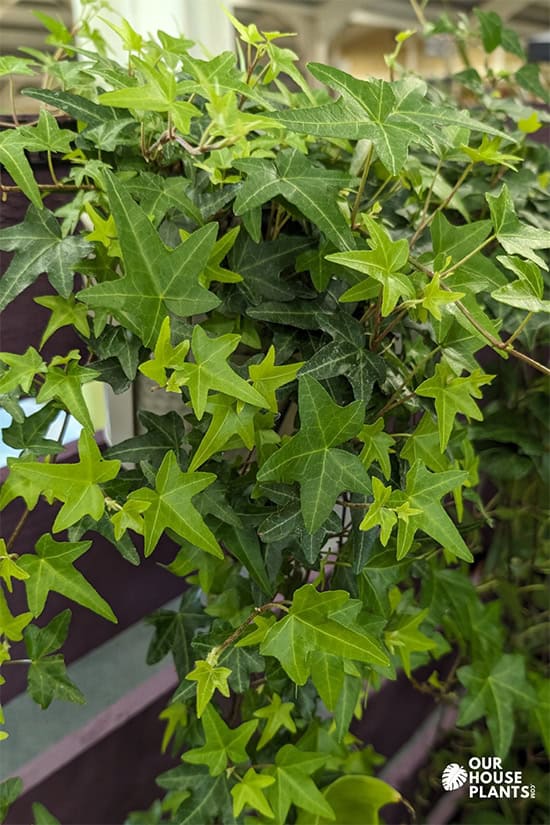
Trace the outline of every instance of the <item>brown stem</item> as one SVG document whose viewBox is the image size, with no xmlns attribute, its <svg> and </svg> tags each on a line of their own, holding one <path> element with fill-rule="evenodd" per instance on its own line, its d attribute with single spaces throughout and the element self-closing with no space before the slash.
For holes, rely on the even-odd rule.
<svg viewBox="0 0 550 825">
<path fill-rule="evenodd" d="M 254 610 L 240 626 L 221 644 L 213 648 L 208 654 L 207 661 L 214 666 L 215 666 L 223 652 L 236 641 L 253 622 L 258 615 L 269 610 L 278 609 L 288 612 L 288 609 L 281 603 L 270 602 L 258 607 L 254 608 Z"/>
<path fill-rule="evenodd" d="M 73 184 L 64 184 L 60 183 L 56 184 L 37 184 L 38 189 L 42 191 L 93 191 L 98 188 L 93 184 L 83 184 L 79 185 Z M 19 192 L 23 191 L 22 188 L 16 185 L 8 185 L 0 184 L 0 192 L 4 193 L 15 192 Z"/>
<path fill-rule="evenodd" d="M 14 529 L 11 534 L 6 543 L 6 548 L 9 553 L 12 548 L 27 520 L 30 514 L 30 510 L 27 507 L 22 514 Z"/>
</svg>

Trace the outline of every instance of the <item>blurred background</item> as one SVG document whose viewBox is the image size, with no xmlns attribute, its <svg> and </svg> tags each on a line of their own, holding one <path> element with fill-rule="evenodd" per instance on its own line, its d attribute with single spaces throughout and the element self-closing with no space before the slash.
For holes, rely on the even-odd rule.
<svg viewBox="0 0 550 825">
<path fill-rule="evenodd" d="M 550 64 L 550 4 L 545 0 L 435 0 L 429 2 L 402 0 L 233 0 L 227 0 L 223 5 L 245 23 L 254 21 L 260 30 L 298 33 L 279 44 L 292 48 L 299 56 L 303 64 L 310 60 L 329 62 L 359 77 L 370 75 L 387 78 L 389 73 L 383 57 L 394 49 L 396 32 L 419 26 L 412 6 L 423 7 L 426 20 L 435 21 L 444 14 L 454 19 L 462 15 L 467 30 L 467 16 L 474 6 L 484 11 L 496 11 L 510 28 L 518 32 L 532 60 L 546 65 L 547 77 Z M 137 31 L 145 35 L 161 29 L 173 34 L 182 33 L 199 43 L 199 50 L 214 53 L 235 47 L 233 31 L 222 9 L 222 0 L 111 0 L 112 11 L 105 10 L 101 15 L 116 20 L 118 16 L 126 17 Z M 0 54 L 13 54 L 19 46 L 42 49 L 44 45 L 44 27 L 35 12 L 42 12 L 60 20 L 69 28 L 80 15 L 80 0 L 0 0 Z M 425 40 L 410 38 L 399 57 L 404 66 L 428 79 L 443 79 L 463 67 L 462 59 L 448 35 L 442 33 Z M 492 70 L 514 70 L 518 59 L 498 48 L 490 56 Z M 485 60 L 484 56 L 473 48 L 467 53 L 474 68 Z M 104 24 L 103 31 L 116 56 L 117 47 L 115 34 Z M 0 88 L 0 107 L 6 112 L 6 84 Z M 32 100 L 20 98 L 23 111 L 32 111 Z"/>
</svg>

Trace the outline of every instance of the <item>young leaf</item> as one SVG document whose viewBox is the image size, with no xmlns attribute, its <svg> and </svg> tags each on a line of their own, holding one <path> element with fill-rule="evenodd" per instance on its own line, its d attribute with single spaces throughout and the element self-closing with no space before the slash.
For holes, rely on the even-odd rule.
<svg viewBox="0 0 550 825">
<path fill-rule="evenodd" d="M 298 362 L 281 366 L 275 366 L 275 349 L 271 345 L 260 365 L 249 365 L 249 374 L 255 389 L 259 391 L 264 397 L 267 403 L 266 405 L 272 412 L 278 412 L 278 407 L 276 395 L 276 390 L 295 379 L 298 372 L 305 362 Z"/>
<path fill-rule="evenodd" d="M 251 808 L 257 811 L 264 816 L 271 818 L 274 816 L 273 812 L 262 790 L 274 784 L 275 780 L 272 776 L 257 773 L 253 768 L 250 767 L 240 782 L 230 790 L 234 800 L 233 805 L 234 816 L 238 817 L 244 808 Z"/>
<path fill-rule="evenodd" d="M 504 183 L 498 195 L 486 194 L 486 199 L 489 207 L 494 228 L 497 238 L 508 254 L 521 256 L 530 260 L 547 271 L 548 267 L 546 261 L 540 256 L 536 254 L 534 250 L 543 249 L 550 247 L 550 231 L 540 228 L 521 223 L 517 217 L 513 201 L 508 186 Z"/>
<path fill-rule="evenodd" d="M 29 607 L 36 618 L 43 612 L 49 592 L 54 591 L 86 607 L 104 618 L 116 623 L 117 619 L 110 607 L 81 573 L 73 566 L 75 561 L 91 548 L 92 541 L 72 542 L 55 541 L 49 534 L 45 534 L 36 543 L 36 555 L 26 554 L 20 557 L 19 564 L 30 576 L 25 582 Z"/>
<path fill-rule="evenodd" d="M 270 700 L 270 704 L 255 711 L 254 714 L 257 718 L 267 720 L 256 749 L 261 750 L 275 736 L 281 727 L 283 727 L 292 733 L 296 733 L 296 725 L 292 718 L 291 713 L 295 706 L 293 702 L 282 702 L 281 698 L 278 693 L 274 693 Z"/>
<path fill-rule="evenodd" d="M 335 447 L 358 434 L 363 421 L 363 409 L 360 401 L 356 401 L 344 408 L 335 403 L 317 381 L 306 375 L 299 380 L 299 406 L 301 421 L 301 430 L 265 462 L 258 473 L 258 481 L 299 481 L 301 490 L 301 507 L 308 532 L 313 533 L 325 522 L 332 510 L 337 496 L 344 491 L 370 492 L 370 483 L 363 465 L 357 456 Z"/>
<path fill-rule="evenodd" d="M 0 588 L 0 635 L 4 636 L 11 641 L 21 641 L 23 637 L 23 630 L 33 618 L 32 612 L 25 612 L 16 616 L 12 615 L 7 604 L 3 591 Z"/>
<path fill-rule="evenodd" d="M 420 384 L 416 389 L 416 393 L 420 396 L 434 398 L 438 420 L 440 447 L 442 453 L 446 449 L 452 430 L 456 415 L 461 413 L 475 420 L 483 420 L 483 414 L 473 399 L 483 397 L 479 387 L 491 383 L 495 376 L 489 375 L 478 369 L 467 377 L 457 377 L 445 362 L 440 362 L 436 366 L 434 375 Z"/>
<path fill-rule="evenodd" d="M 195 415 L 200 421 L 205 411 L 209 390 L 216 390 L 251 405 L 258 407 L 265 407 L 265 401 L 262 395 L 236 374 L 227 363 L 227 358 L 239 345 L 240 335 L 223 335 L 216 338 L 210 338 L 199 324 L 193 330 L 191 346 L 195 362 L 188 362 L 175 370 L 166 388 L 177 392 L 180 386 L 188 386 Z"/>
<path fill-rule="evenodd" d="M 218 667 L 214 666 L 205 660 L 199 660 L 195 662 L 195 668 L 187 674 L 186 679 L 197 682 L 197 717 L 201 718 L 211 699 L 216 689 L 224 696 L 228 697 L 230 693 L 227 681 L 231 673 L 231 669 L 224 667 Z"/>
<path fill-rule="evenodd" d="M 49 366 L 43 383 L 37 396 L 37 403 L 46 403 L 54 399 L 60 402 L 79 423 L 91 433 L 95 430 L 82 390 L 82 385 L 96 379 L 99 373 L 92 369 L 80 366 L 72 360 L 65 369 L 54 366 Z"/>
<path fill-rule="evenodd" d="M 270 788 L 267 795 L 274 812 L 276 825 L 284 825 L 287 821 L 288 812 L 292 804 L 312 814 L 334 820 L 333 810 L 316 786 L 310 775 L 323 765 L 326 760 L 325 754 L 321 753 L 301 751 L 293 745 L 289 744 L 284 746 L 276 753 L 274 775 L 276 782 Z"/>
</svg>

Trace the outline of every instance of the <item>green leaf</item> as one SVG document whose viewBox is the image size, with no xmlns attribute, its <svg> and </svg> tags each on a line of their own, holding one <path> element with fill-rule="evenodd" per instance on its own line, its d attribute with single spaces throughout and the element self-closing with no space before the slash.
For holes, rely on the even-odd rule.
<svg viewBox="0 0 550 825">
<path fill-rule="evenodd" d="M 249 374 L 255 389 L 259 391 L 266 401 L 267 408 L 274 412 L 278 412 L 278 407 L 276 395 L 276 390 L 295 379 L 297 374 L 305 362 L 297 362 L 281 366 L 275 366 L 275 348 L 270 346 L 264 358 L 259 365 L 249 365 Z"/>
<path fill-rule="evenodd" d="M 50 706 L 53 699 L 59 699 L 79 704 L 85 704 L 85 697 L 75 684 L 67 676 L 63 655 L 52 655 L 32 663 L 29 668 L 28 675 L 28 692 L 32 699 L 44 709 Z"/>
<path fill-rule="evenodd" d="M 67 609 L 56 615 L 45 627 L 40 628 L 36 625 L 31 625 L 27 627 L 24 633 L 25 646 L 29 657 L 33 660 L 39 660 L 58 650 L 63 644 L 67 638 L 71 616 L 71 611 Z"/>
<path fill-rule="evenodd" d="M 73 295 L 66 298 L 59 296 L 45 296 L 34 298 L 35 302 L 51 311 L 51 315 L 42 336 L 40 344 L 41 349 L 47 340 L 59 329 L 68 326 L 72 326 L 86 338 L 90 335 L 88 319 L 88 308 L 81 303 L 77 302 Z"/>
<path fill-rule="evenodd" d="M 175 792 L 190 792 L 190 796 L 177 809 L 177 825 L 201 825 L 212 822 L 221 817 L 226 821 L 231 822 L 231 798 L 229 794 L 227 777 L 224 772 L 212 777 L 205 767 L 197 766 L 181 765 L 159 776 L 157 782 L 162 788 Z"/>
<path fill-rule="evenodd" d="M 182 472 L 179 467 L 174 452 L 168 452 L 156 474 L 155 489 L 143 488 L 132 492 L 128 497 L 128 502 L 136 502 L 143 515 L 144 552 L 147 557 L 153 552 L 164 530 L 168 528 L 178 535 L 207 552 L 221 559 L 223 554 L 214 536 L 205 523 L 203 519 L 191 502 L 192 498 L 215 481 L 216 476 L 210 473 Z"/>
<path fill-rule="evenodd" d="M 108 107 L 102 106 L 80 95 L 58 90 L 52 90 L 30 87 L 23 90 L 24 95 L 40 101 L 63 111 L 70 115 L 76 120 L 81 121 L 91 126 L 98 126 L 119 116 L 116 111 Z"/>
<path fill-rule="evenodd" d="M 460 413 L 479 421 L 484 418 L 481 411 L 473 399 L 482 397 L 480 387 L 491 383 L 495 376 L 486 374 L 480 368 L 466 377 L 457 377 L 445 362 L 439 362 L 436 366 L 434 375 L 420 384 L 415 391 L 418 396 L 434 398 L 438 420 L 440 447 L 442 453 L 446 449 L 452 430 L 456 415 Z"/>
<path fill-rule="evenodd" d="M 166 387 L 170 390 L 176 390 L 183 385 L 188 387 L 194 412 L 197 418 L 201 419 L 205 411 L 209 391 L 215 390 L 257 407 L 265 407 L 265 400 L 261 394 L 236 374 L 227 362 L 227 358 L 237 347 L 240 341 L 240 336 L 231 334 L 210 338 L 200 326 L 196 325 L 193 330 L 191 347 L 195 362 L 187 362 L 175 370 Z"/>
<path fill-rule="evenodd" d="M 508 254 L 522 256 L 548 271 L 548 266 L 543 257 L 536 254 L 534 250 L 550 248 L 550 231 L 541 228 L 523 224 L 518 220 L 512 198 L 508 186 L 504 183 L 497 196 L 488 192 L 485 197 L 489 206 L 494 230 L 499 241 Z"/>
<path fill-rule="evenodd" d="M 231 674 L 231 669 L 224 667 L 217 667 L 205 660 L 197 660 L 195 663 L 195 668 L 187 674 L 186 679 L 197 682 L 197 692 L 196 699 L 197 717 L 200 719 L 209 704 L 216 689 L 224 696 L 228 697 L 230 693 L 228 682 L 228 678 Z"/>
<path fill-rule="evenodd" d="M 35 825 L 61 825 L 58 819 L 48 811 L 46 807 L 40 803 L 36 802 L 32 804 L 32 808 Z"/>
<path fill-rule="evenodd" d="M 153 357 L 140 365 L 139 370 L 150 379 L 163 386 L 167 383 L 168 377 L 167 370 L 172 370 L 180 367 L 183 363 L 190 347 L 190 342 L 185 340 L 173 346 L 171 340 L 171 325 L 169 315 L 163 321 L 161 325 L 159 335 L 154 347 Z"/>
<path fill-rule="evenodd" d="M 79 462 L 72 464 L 51 464 L 28 461 L 21 461 L 13 464 L 11 471 L 18 480 L 24 480 L 35 492 L 52 496 L 64 503 L 55 520 L 53 527 L 54 533 L 63 530 L 88 514 L 97 522 L 103 514 L 105 505 L 103 493 L 99 485 L 115 478 L 120 468 L 120 461 L 116 460 L 107 461 L 102 458 L 98 446 L 90 434 L 83 430 L 79 440 Z"/>
<path fill-rule="evenodd" d="M 381 808 L 388 804 L 401 802 L 401 796 L 399 792 L 383 781 L 374 777 L 359 775 L 340 776 L 323 791 L 323 795 L 333 811 L 336 822 L 348 825 L 380 825 L 381 821 L 379 814 Z M 329 825 L 334 819 L 318 815 L 314 818 L 300 814 L 297 820 L 297 825 Z"/>
<path fill-rule="evenodd" d="M 25 196 L 30 200 L 37 212 L 43 209 L 43 205 L 39 189 L 34 177 L 31 167 L 24 152 L 25 142 L 17 130 L 8 129 L 0 133 L 0 162 L 14 181 L 16 185 L 20 187 Z M 9 302 L 10 298 L 5 305 Z"/>
<path fill-rule="evenodd" d="M 348 253 L 338 253 L 327 256 L 329 261 L 342 264 L 352 269 L 360 271 L 376 281 L 382 284 L 382 314 L 386 316 L 393 311 L 400 297 L 411 299 L 415 297 L 415 291 L 409 277 L 402 272 L 408 261 L 409 251 L 408 242 L 404 239 L 393 241 L 384 227 L 368 216 L 362 217 L 370 234 L 369 242 L 371 250 L 360 250 Z M 366 280 L 353 286 L 342 295 L 340 300 L 350 302 L 372 298 L 372 285 Z"/>
<path fill-rule="evenodd" d="M 194 454 L 189 465 L 189 470 L 194 471 L 207 461 L 214 454 L 222 451 L 229 441 L 236 437 L 250 450 L 255 444 L 255 433 L 254 420 L 257 409 L 246 403 L 241 410 L 237 409 L 240 405 L 234 398 L 221 394 L 217 394 L 210 397 L 206 404 L 206 411 L 212 415 L 209 427 Z"/>
<path fill-rule="evenodd" d="M 285 126 L 295 131 L 317 136 L 340 138 L 352 140 L 367 139 L 373 141 L 378 156 L 391 175 L 397 175 L 406 163 L 410 143 L 430 146 L 430 138 L 437 133 L 444 140 L 443 126 L 457 126 L 494 134 L 504 135 L 491 127 L 472 118 L 466 112 L 447 105 L 430 103 L 426 98 L 427 85 L 419 79 L 410 77 L 391 83 L 377 79 L 359 80 L 336 68 L 317 63 L 309 63 L 308 68 L 315 78 L 341 94 L 338 100 L 321 106 L 274 113 L 269 115 Z"/>
<path fill-rule="evenodd" d="M 250 767 L 240 782 L 230 790 L 234 800 L 233 805 L 233 811 L 235 816 L 239 816 L 244 808 L 251 808 L 257 811 L 264 816 L 272 818 L 274 814 L 263 792 L 263 789 L 272 785 L 276 781 L 273 777 L 258 773 Z"/>
<path fill-rule="evenodd" d="M 287 821 L 288 812 L 292 804 L 312 814 L 322 816 L 333 822 L 334 815 L 331 807 L 316 786 L 310 775 L 326 762 L 326 756 L 321 753 L 301 751 L 293 745 L 289 744 L 282 747 L 277 753 L 275 760 L 275 768 L 273 772 L 276 782 L 269 790 L 267 795 L 274 812 L 276 825 L 284 825 Z"/>
<path fill-rule="evenodd" d="M 449 461 L 446 455 L 440 451 L 439 427 L 429 414 L 425 413 L 414 431 L 410 434 L 401 450 L 400 456 L 408 461 L 411 466 L 418 460 L 425 464 L 427 468 L 435 472 L 443 472 L 449 469 Z"/>
<path fill-rule="evenodd" d="M 5 540 L 0 537 L 0 578 L 5 581 L 7 589 L 11 593 L 13 589 L 12 578 L 19 580 L 24 580 L 28 578 L 28 574 L 14 561 L 13 554 L 8 553 Z"/>
<path fill-rule="evenodd" d="M 527 261 L 515 256 L 499 256 L 500 261 L 517 276 L 517 280 L 500 287 L 491 293 L 491 297 L 500 302 L 529 312 L 550 312 L 550 301 L 543 300 L 544 286 L 542 275 L 538 266 L 533 261 Z"/>
<path fill-rule="evenodd" d="M 411 675 L 411 655 L 417 652 L 429 651 L 437 647 L 436 641 L 428 637 L 419 630 L 419 626 L 424 622 L 429 611 L 427 609 L 414 614 L 404 614 L 395 616 L 389 623 L 384 634 L 385 644 L 392 652 L 396 652 L 401 659 L 405 673 L 410 679 Z"/>
<path fill-rule="evenodd" d="M 397 559 L 401 559 L 409 552 L 416 531 L 420 528 L 445 549 L 469 563 L 473 560 L 472 555 L 452 521 L 440 503 L 442 496 L 456 489 L 467 477 L 467 473 L 455 469 L 436 474 L 430 472 L 419 462 L 415 462 L 408 472 L 405 493 L 394 493 L 393 497 L 398 506 L 407 505 L 412 510 L 419 510 L 421 514 L 415 514 L 399 521 L 397 545 Z"/>
<path fill-rule="evenodd" d="M 293 702 L 282 702 L 281 697 L 276 692 L 271 697 L 269 705 L 258 709 L 254 714 L 257 718 L 266 720 L 257 748 L 260 751 L 277 734 L 280 728 L 284 728 L 292 733 L 296 733 L 296 724 L 292 718 L 291 713 L 295 706 Z"/>
<path fill-rule="evenodd" d="M 136 334 L 147 345 L 153 344 L 159 336 L 163 319 L 170 313 L 182 317 L 209 311 L 219 304 L 219 299 L 199 284 L 198 277 L 206 265 L 215 242 L 216 226 L 211 224 L 194 232 L 189 239 L 171 251 L 166 248 L 142 208 L 136 204 L 120 182 L 111 173 L 106 173 L 109 203 L 116 223 L 125 270 L 124 277 L 88 288 L 78 293 L 77 298 L 95 308 L 106 308 L 126 327 Z"/>
<path fill-rule="evenodd" d="M 46 365 L 39 354 L 34 347 L 29 347 L 24 354 L 20 355 L 8 352 L 0 352 L 0 362 L 6 364 L 9 368 L 6 372 L 0 375 L 0 393 L 7 393 L 20 387 L 24 393 L 29 393 L 33 381 L 36 374 L 46 372 Z"/>
<path fill-rule="evenodd" d="M 234 162 L 235 166 L 246 173 L 247 177 L 238 194 L 234 204 L 235 214 L 241 215 L 280 195 L 295 206 L 340 249 L 353 249 L 355 245 L 351 232 L 337 205 L 338 192 L 352 183 L 350 177 L 335 170 L 330 170 L 316 166 L 295 149 L 280 151 L 274 161 L 257 158 L 248 158 Z"/>
<path fill-rule="evenodd" d="M 485 12 L 479 9 L 474 9 L 475 13 L 480 25 L 482 42 L 484 48 L 487 53 L 493 52 L 501 43 L 503 26 L 501 17 L 494 11 Z"/>
<path fill-rule="evenodd" d="M 139 422 L 148 432 L 135 436 L 118 443 L 107 449 L 104 453 L 105 458 L 115 458 L 125 462 L 139 463 L 147 460 L 155 468 L 159 467 L 167 452 L 172 450 L 177 456 L 185 440 L 185 430 L 182 418 L 174 411 L 159 415 L 146 410 L 139 410 L 138 415 Z"/>
<path fill-rule="evenodd" d="M 4 595 L 3 590 L 0 590 L 0 635 L 4 636 L 11 641 L 21 641 L 23 637 L 23 630 L 33 618 L 32 612 L 25 612 L 15 616 L 11 614 Z"/>
<path fill-rule="evenodd" d="M 24 221 L 18 225 L 0 230 L 0 250 L 17 252 L 2 278 L 2 294 L 0 298 L 0 312 L 28 286 L 34 282 L 41 273 L 47 272 L 49 281 L 59 294 L 65 297 L 69 296 L 72 288 L 74 272 L 78 265 L 90 252 L 91 246 L 83 237 L 74 235 L 63 237 L 60 224 L 49 210 L 30 206 Z"/>
<path fill-rule="evenodd" d="M 512 744 L 515 727 L 514 710 L 525 710 L 533 706 L 536 700 L 533 688 L 528 684 L 525 674 L 525 660 L 522 654 L 503 654 L 496 663 L 482 661 L 459 668 L 457 672 L 458 678 L 467 690 L 467 694 L 461 701 L 457 724 L 461 726 L 469 725 L 482 717 L 486 717 L 495 753 L 502 758 L 506 757 Z"/>
<path fill-rule="evenodd" d="M 301 422 L 301 429 L 263 464 L 258 473 L 258 481 L 299 481 L 301 492 L 301 508 L 308 533 L 313 533 L 326 521 L 332 510 L 337 496 L 344 491 L 370 492 L 370 483 L 363 466 L 357 456 L 334 446 L 347 441 L 358 433 L 363 422 L 363 409 L 361 401 L 357 401 L 343 408 L 334 402 L 318 382 L 307 376 L 299 378 L 299 406 Z"/>
<path fill-rule="evenodd" d="M 344 591 L 330 591 L 319 593 L 310 583 L 296 591 L 288 614 L 269 629 L 260 647 L 260 653 L 276 657 L 292 680 L 300 685 L 305 684 L 311 669 L 311 657 L 319 650 L 356 661 L 385 666 L 389 662 L 381 646 L 355 622 L 355 616 L 361 604 L 356 600 L 349 600 L 349 594 Z M 338 614 L 345 607 L 354 614 L 340 618 Z"/>
<path fill-rule="evenodd" d="M 190 670 L 193 664 L 193 658 L 191 648 L 191 642 L 198 628 L 207 624 L 208 620 L 202 609 L 199 592 L 195 590 L 189 590 L 182 598 L 177 611 L 168 610 L 163 608 L 152 613 L 146 618 L 146 622 L 154 627 L 154 635 L 150 643 L 147 653 L 147 664 L 152 665 L 161 661 L 168 653 L 172 653 L 178 675 L 182 680 Z"/>
<path fill-rule="evenodd" d="M 30 576 L 25 583 L 29 607 L 36 618 L 43 612 L 49 592 L 57 592 L 91 610 L 104 618 L 116 623 L 117 619 L 110 607 L 78 570 L 73 565 L 92 545 L 92 541 L 74 542 L 55 541 L 49 534 L 45 534 L 36 543 L 36 555 L 26 554 L 20 557 L 19 564 Z"/>
<path fill-rule="evenodd" d="M 311 247 L 311 239 L 307 238 L 280 235 L 276 240 L 259 243 L 255 243 L 247 235 L 241 234 L 231 252 L 229 259 L 232 268 L 244 278 L 237 288 L 251 304 L 259 304 L 266 300 L 288 301 L 296 294 L 290 282 L 281 279 L 281 272 L 295 264 L 296 257 Z"/>
<path fill-rule="evenodd" d="M 254 529 L 225 524 L 218 532 L 220 540 L 245 568 L 250 576 L 267 595 L 271 595 L 273 591 L 267 572 L 266 567 L 257 533 Z"/>
<path fill-rule="evenodd" d="M 202 764 L 207 765 L 211 775 L 216 776 L 223 773 L 229 761 L 235 764 L 246 762 L 249 758 L 246 750 L 246 746 L 258 725 L 258 720 L 252 720 L 244 723 L 234 729 L 229 728 L 213 708 L 209 705 L 205 710 L 202 720 L 202 724 L 206 743 L 201 747 L 186 751 L 183 755 L 183 760 L 191 764 Z"/>
<path fill-rule="evenodd" d="M 380 357 L 366 349 L 363 342 L 359 345 L 346 340 L 334 340 L 315 352 L 315 353 L 300 370 L 300 376 L 306 375 L 318 380 L 344 375 L 352 386 L 355 398 L 366 405 L 371 397 L 375 382 L 381 383 L 385 376 L 385 364 Z"/>
<path fill-rule="evenodd" d="M 359 456 L 365 467 L 365 470 L 369 468 L 373 461 L 377 461 L 382 471 L 385 478 L 389 479 L 391 474 L 390 453 L 393 452 L 392 447 L 395 443 L 395 439 L 391 436 L 384 432 L 384 422 L 383 418 L 379 418 L 372 425 L 364 425 L 358 435 L 359 440 L 363 441 L 365 445 Z"/>
<path fill-rule="evenodd" d="M 0 820 L 4 821 L 10 807 L 17 799 L 23 791 L 23 781 L 18 777 L 10 777 L 0 782 Z"/>
<path fill-rule="evenodd" d="M 78 135 L 70 130 L 60 128 L 56 119 L 50 112 L 43 108 L 40 111 L 38 121 L 36 125 L 23 127 L 19 130 L 19 134 L 23 140 L 27 150 L 34 152 L 43 152 L 66 153 L 71 150 L 71 145 Z"/>
<path fill-rule="evenodd" d="M 0 76 L 3 76 L 11 74 L 26 75 L 34 76 L 34 71 L 30 67 L 34 64 L 31 60 L 16 56 L 10 55 L 4 55 L 0 57 Z M 4 817 L 0 816 L 0 820 Z"/>
</svg>

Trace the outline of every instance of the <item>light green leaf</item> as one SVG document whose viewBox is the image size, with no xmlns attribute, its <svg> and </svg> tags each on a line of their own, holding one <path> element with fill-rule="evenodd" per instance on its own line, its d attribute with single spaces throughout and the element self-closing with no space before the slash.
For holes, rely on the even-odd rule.
<svg viewBox="0 0 550 825">
<path fill-rule="evenodd" d="M 111 608 L 77 569 L 73 566 L 74 562 L 90 549 L 92 541 L 74 542 L 57 542 L 48 534 L 44 534 L 36 544 L 36 555 L 26 554 L 20 557 L 19 562 L 21 566 L 30 576 L 25 583 L 29 607 L 36 618 L 43 611 L 49 592 L 54 591 L 80 604 L 112 622 L 118 622 Z"/>
<path fill-rule="evenodd" d="M 292 733 L 296 733 L 296 725 L 292 718 L 291 713 L 295 706 L 293 702 L 282 702 L 281 697 L 276 692 L 271 697 L 269 705 L 261 708 L 254 712 L 254 716 L 260 719 L 265 719 L 266 723 L 256 749 L 261 750 L 277 734 L 280 728 L 284 728 Z"/>
<path fill-rule="evenodd" d="M 548 266 L 544 258 L 536 254 L 534 250 L 550 248 L 550 231 L 541 228 L 523 224 L 518 220 L 512 198 L 507 185 L 503 184 L 498 195 L 493 195 L 489 192 L 485 195 L 490 211 L 493 225 L 497 238 L 508 254 L 522 256 L 548 271 Z"/>
<path fill-rule="evenodd" d="M 380 825 L 381 821 L 379 814 L 381 808 L 388 804 L 397 803 L 402 799 L 399 792 L 383 781 L 374 777 L 359 775 L 340 776 L 323 791 L 323 795 L 333 810 L 336 822 L 348 825 Z M 329 825 L 334 819 L 318 815 L 313 817 L 300 814 L 297 819 L 297 825 Z"/>
<path fill-rule="evenodd" d="M 264 774 L 259 774 L 252 768 L 250 767 L 240 782 L 230 790 L 234 800 L 233 807 L 234 816 L 238 817 L 244 808 L 251 808 L 257 811 L 264 816 L 272 818 L 274 814 L 262 790 L 274 784 L 275 780 L 272 776 L 268 776 Z"/>
<path fill-rule="evenodd" d="M 197 693 L 196 697 L 197 717 L 201 718 L 213 695 L 217 688 L 223 696 L 229 697 L 230 693 L 229 687 L 227 681 L 232 672 L 229 668 L 212 666 L 207 660 L 197 660 L 195 663 L 195 668 L 187 674 L 186 679 L 197 682 Z"/>
<path fill-rule="evenodd" d="M 225 770 L 229 761 L 235 764 L 246 762 L 249 758 L 246 750 L 246 746 L 258 725 L 258 720 L 252 720 L 244 723 L 234 729 L 229 728 L 213 708 L 209 705 L 205 711 L 202 719 L 202 723 L 205 739 L 205 743 L 202 747 L 189 750 L 183 754 L 183 760 L 191 764 L 198 764 L 207 765 L 211 776 L 217 776 Z"/>
</svg>

